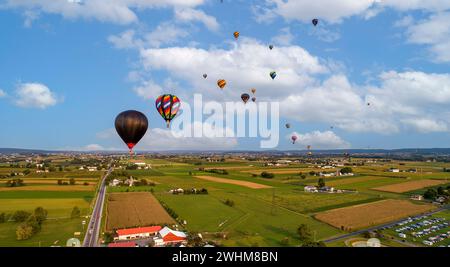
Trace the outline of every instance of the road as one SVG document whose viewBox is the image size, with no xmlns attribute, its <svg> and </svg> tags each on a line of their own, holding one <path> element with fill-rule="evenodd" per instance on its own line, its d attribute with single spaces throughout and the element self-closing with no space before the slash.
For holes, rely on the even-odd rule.
<svg viewBox="0 0 450 267">
<path fill-rule="evenodd" d="M 390 223 L 377 226 L 361 230 L 336 237 L 325 240 L 323 242 L 327 243 L 337 241 L 344 239 L 350 238 L 354 236 L 360 235 L 367 232 L 373 232 L 377 230 L 379 230 L 384 227 L 389 227 L 394 226 L 398 223 L 405 220 L 405 218 Z M 442 207 L 432 212 L 426 213 L 420 215 L 432 215 L 436 213 L 440 212 L 446 209 L 449 209 L 448 205 L 447 207 Z"/>
<path fill-rule="evenodd" d="M 103 176 L 97 196 L 93 210 L 88 226 L 84 240 L 83 247 L 98 247 L 98 242 L 103 209 L 106 192 L 106 179 L 111 173 L 113 168 L 111 165 L 106 174 Z"/>
</svg>

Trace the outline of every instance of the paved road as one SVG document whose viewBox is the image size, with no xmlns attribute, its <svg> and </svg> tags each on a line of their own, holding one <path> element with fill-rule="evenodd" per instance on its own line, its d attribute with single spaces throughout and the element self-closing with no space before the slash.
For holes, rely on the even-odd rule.
<svg viewBox="0 0 450 267">
<path fill-rule="evenodd" d="M 98 192 L 94 207 L 93 212 L 91 216 L 83 243 L 83 247 L 97 247 L 102 216 L 102 212 L 106 193 L 106 183 L 105 181 L 112 171 L 112 167 L 110 167 L 107 172 L 102 178 L 100 188 Z"/>
<path fill-rule="evenodd" d="M 405 220 L 405 218 L 386 224 L 380 225 L 378 226 L 365 229 L 350 233 L 340 236 L 324 240 L 325 243 L 337 241 L 344 239 L 350 238 L 354 236 L 362 234 L 368 232 L 372 232 L 380 229 L 384 227 L 389 227 L 394 226 L 398 223 Z M 440 212 L 446 209 L 449 209 L 448 205 L 447 207 L 442 207 L 432 212 L 426 213 L 421 215 L 432 215 L 436 213 Z"/>
</svg>

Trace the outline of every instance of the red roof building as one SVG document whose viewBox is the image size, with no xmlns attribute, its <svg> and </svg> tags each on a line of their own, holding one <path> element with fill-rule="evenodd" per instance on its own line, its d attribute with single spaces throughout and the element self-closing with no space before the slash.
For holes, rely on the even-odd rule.
<svg viewBox="0 0 450 267">
<path fill-rule="evenodd" d="M 116 231 L 117 235 L 118 236 L 114 239 L 117 240 L 124 240 L 137 239 L 148 238 L 155 235 L 161 230 L 161 226 L 153 226 L 149 227 L 144 227 L 125 229 L 120 229 Z"/>
</svg>

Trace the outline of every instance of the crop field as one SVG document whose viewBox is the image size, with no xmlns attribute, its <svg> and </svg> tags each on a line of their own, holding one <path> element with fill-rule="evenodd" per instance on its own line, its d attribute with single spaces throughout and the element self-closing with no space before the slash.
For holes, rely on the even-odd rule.
<svg viewBox="0 0 450 267">
<path fill-rule="evenodd" d="M 376 202 L 331 210 L 320 213 L 315 216 L 315 218 L 328 224 L 340 229 L 345 229 L 348 231 L 352 231 L 371 226 L 385 223 L 409 216 L 426 212 L 437 208 L 431 205 L 425 204 L 422 205 L 414 204 L 406 200 L 383 200 Z"/>
<path fill-rule="evenodd" d="M 215 182 L 222 183 L 237 185 L 247 187 L 253 189 L 262 189 L 271 188 L 271 186 L 250 182 L 246 181 L 229 179 L 221 178 L 210 176 L 194 176 L 197 178 L 201 179 Z"/>
<path fill-rule="evenodd" d="M 135 192 L 133 193 L 112 193 L 108 194 L 107 207 L 106 230 L 110 231 L 116 229 L 142 226 L 157 225 L 172 224 L 175 222 L 164 209 L 155 197 L 151 194 L 147 192 Z"/>
<path fill-rule="evenodd" d="M 373 190 L 374 190 L 397 193 L 402 193 L 416 190 L 420 189 L 434 186 L 448 183 L 448 181 L 444 180 L 433 180 L 423 179 L 425 180 L 420 180 L 401 183 L 384 186 L 373 188 Z"/>
<path fill-rule="evenodd" d="M 94 190 L 96 186 L 92 185 L 86 185 L 88 186 L 80 185 L 44 185 L 39 184 L 35 185 L 29 185 L 18 187 L 10 187 L 0 186 L 0 192 L 11 191 L 17 192 L 18 191 L 61 191 L 65 192 L 84 191 L 89 192 Z"/>
</svg>

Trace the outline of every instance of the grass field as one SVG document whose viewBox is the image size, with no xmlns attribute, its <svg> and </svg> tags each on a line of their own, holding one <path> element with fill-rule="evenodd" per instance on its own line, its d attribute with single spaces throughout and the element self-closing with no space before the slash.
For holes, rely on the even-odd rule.
<svg viewBox="0 0 450 267">
<path fill-rule="evenodd" d="M 418 205 L 406 200 L 384 200 L 371 203 L 336 209 L 320 213 L 314 217 L 337 228 L 344 229 L 348 231 L 352 231 L 367 227 L 385 223 L 409 216 L 426 212 L 437 208 L 436 207 L 428 204 Z"/>
<path fill-rule="evenodd" d="M 106 230 L 111 231 L 117 229 L 142 226 L 172 224 L 175 222 L 164 209 L 152 194 L 147 192 L 136 192 L 134 193 L 112 193 L 108 194 L 107 207 Z"/>
<path fill-rule="evenodd" d="M 271 188 L 271 186 L 269 186 L 261 184 L 245 181 L 240 180 L 236 180 L 221 178 L 210 176 L 194 176 L 197 178 L 210 181 L 221 183 L 230 184 L 247 187 L 253 189 L 262 189 Z"/>
</svg>

